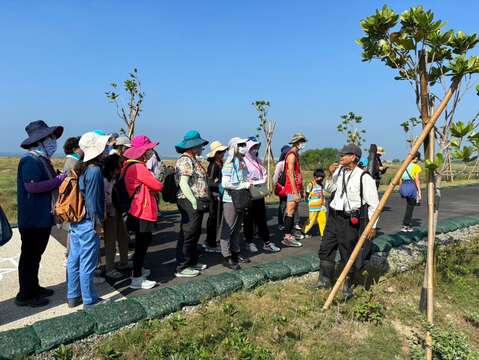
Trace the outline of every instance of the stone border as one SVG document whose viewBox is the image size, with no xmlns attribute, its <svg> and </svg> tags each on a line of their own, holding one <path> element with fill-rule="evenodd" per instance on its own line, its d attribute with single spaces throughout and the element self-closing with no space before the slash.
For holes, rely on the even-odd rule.
<svg viewBox="0 0 479 360">
<path fill-rule="evenodd" d="M 187 283 L 178 284 L 171 287 L 156 289 L 145 295 L 133 296 L 120 301 L 99 305 L 87 311 L 81 310 L 67 315 L 39 321 L 29 326 L 0 333 L 0 359 L 7 359 L 41 353 L 55 348 L 62 344 L 68 344 L 87 337 L 93 334 L 104 334 L 145 319 L 162 318 L 179 310 L 186 306 L 197 305 L 214 297 L 224 295 L 241 290 L 249 290 L 267 281 L 275 281 L 295 276 L 299 276 L 319 270 L 319 259 L 316 253 L 310 252 L 299 256 L 292 256 L 276 261 L 259 265 L 238 271 L 222 273 Z M 374 241 L 373 252 L 378 253 L 386 253 L 390 250 L 407 244 L 416 243 L 423 239 L 427 234 L 426 228 L 422 227 L 411 233 L 398 233 L 378 236 Z M 447 233 L 472 226 L 479 225 L 479 215 L 452 218 L 440 221 L 437 227 L 437 233 Z"/>
</svg>

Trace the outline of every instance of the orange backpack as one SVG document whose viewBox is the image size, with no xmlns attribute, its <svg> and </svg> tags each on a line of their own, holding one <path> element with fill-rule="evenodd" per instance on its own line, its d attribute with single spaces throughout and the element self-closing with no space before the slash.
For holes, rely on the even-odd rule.
<svg viewBox="0 0 479 360">
<path fill-rule="evenodd" d="M 85 201 L 83 195 L 80 191 L 79 187 L 78 176 L 75 171 L 72 170 L 70 175 L 66 177 L 59 188 L 59 196 L 55 206 L 55 214 L 59 223 L 67 222 L 70 223 L 77 223 L 84 219 L 86 213 L 85 206 Z"/>
</svg>

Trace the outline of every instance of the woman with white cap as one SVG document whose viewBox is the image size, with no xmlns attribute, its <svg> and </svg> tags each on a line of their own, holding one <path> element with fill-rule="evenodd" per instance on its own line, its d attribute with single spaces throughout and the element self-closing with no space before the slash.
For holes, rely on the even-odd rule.
<svg viewBox="0 0 479 360">
<path fill-rule="evenodd" d="M 20 289 L 14 302 L 19 306 L 28 306 L 35 307 L 47 305 L 49 301 L 45 298 L 53 295 L 53 290 L 44 288 L 39 285 L 38 272 L 42 255 L 46 248 L 54 222 L 53 205 L 58 194 L 58 189 L 66 175 L 58 175 L 50 160 L 57 148 L 57 140 L 63 133 L 63 126 L 49 127 L 44 121 L 40 120 L 29 123 L 25 129 L 29 136 L 20 146 L 28 152 L 21 159 L 18 166 L 17 183 L 18 224 L 22 244 L 18 268 Z"/>
<path fill-rule="evenodd" d="M 224 160 L 224 156 L 228 146 L 225 146 L 218 141 L 213 141 L 210 146 L 210 151 L 208 154 L 208 163 L 209 163 L 207 171 L 208 175 L 208 184 L 210 195 L 210 205 L 209 214 L 207 222 L 207 233 L 206 242 L 204 246 L 205 251 L 218 253 L 221 250 L 218 248 L 217 237 L 218 230 L 222 215 L 222 202 L 221 200 L 222 196 L 221 181 L 222 177 L 221 174 Z"/>
<path fill-rule="evenodd" d="M 243 220 L 243 212 L 238 210 L 233 200 L 232 195 L 234 191 L 248 190 L 251 185 L 248 179 L 248 171 L 244 159 L 247 152 L 246 144 L 247 140 L 236 137 L 229 140 L 229 144 L 228 154 L 222 170 L 222 185 L 225 190 L 223 197 L 223 216 L 221 226 L 220 241 L 221 251 L 224 258 L 224 266 L 231 269 L 236 270 L 240 269 L 239 262 L 249 262 L 249 259 L 243 259 L 240 255 L 240 248 L 241 228 Z"/>
<path fill-rule="evenodd" d="M 94 273 L 97 267 L 99 259 L 100 238 L 103 234 L 103 225 L 105 217 L 105 200 L 104 183 L 101 165 L 103 158 L 108 155 L 105 150 L 111 136 L 105 135 L 100 135 L 94 132 L 88 132 L 80 138 L 79 145 L 84 154 L 83 162 L 79 172 L 79 188 L 85 200 L 86 216 L 79 222 L 70 224 L 70 250 L 67 265 L 67 298 L 69 307 L 76 307 L 82 303 L 86 309 L 103 301 L 97 295 L 94 283 Z"/>
</svg>

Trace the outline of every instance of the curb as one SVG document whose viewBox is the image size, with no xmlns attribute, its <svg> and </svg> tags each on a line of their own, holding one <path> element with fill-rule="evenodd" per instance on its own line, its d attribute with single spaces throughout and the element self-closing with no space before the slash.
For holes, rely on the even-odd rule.
<svg viewBox="0 0 479 360">
<path fill-rule="evenodd" d="M 206 277 L 200 280 L 180 284 L 170 287 L 156 289 L 145 295 L 133 296 L 123 300 L 99 305 L 87 311 L 81 310 L 71 314 L 50 319 L 39 321 L 29 326 L 0 333 L 0 359 L 9 359 L 36 354 L 50 350 L 60 345 L 65 345 L 87 337 L 93 334 L 104 334 L 141 320 L 148 319 L 162 318 L 181 309 L 185 306 L 193 306 L 218 296 L 226 295 L 238 291 L 251 289 L 267 281 L 275 281 L 308 273 L 318 271 L 319 267 L 319 259 L 316 253 L 311 252 L 298 256 L 291 256 L 278 261 L 263 264 L 238 271 L 222 273 Z M 393 248 L 421 240 L 427 233 L 426 229 L 422 227 L 411 233 L 399 233 L 378 236 L 374 241 L 373 252 L 388 252 Z M 479 225 L 479 215 L 447 219 L 439 222 L 436 233 L 445 233 L 472 226 Z"/>
</svg>

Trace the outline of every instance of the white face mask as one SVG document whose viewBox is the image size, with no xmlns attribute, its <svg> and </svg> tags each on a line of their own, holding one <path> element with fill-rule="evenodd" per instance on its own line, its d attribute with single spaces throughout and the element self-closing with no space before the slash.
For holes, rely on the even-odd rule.
<svg viewBox="0 0 479 360">
<path fill-rule="evenodd" d="M 240 147 L 239 146 L 238 151 L 239 154 L 245 156 L 248 151 L 246 147 Z"/>
<path fill-rule="evenodd" d="M 300 150 L 300 151 L 305 149 L 306 146 L 304 142 L 300 143 L 298 146 L 298 150 Z"/>
</svg>

